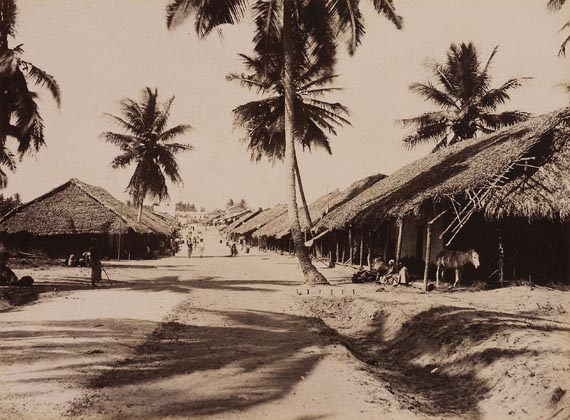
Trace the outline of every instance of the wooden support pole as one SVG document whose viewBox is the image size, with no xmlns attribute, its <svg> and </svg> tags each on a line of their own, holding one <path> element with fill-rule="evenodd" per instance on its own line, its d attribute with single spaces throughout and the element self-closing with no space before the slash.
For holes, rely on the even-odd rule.
<svg viewBox="0 0 570 420">
<path fill-rule="evenodd" d="M 431 222 L 428 222 L 426 226 L 426 246 L 425 255 L 424 278 L 423 276 L 424 284 L 424 290 L 427 291 L 428 289 L 428 274 L 431 255 L 431 226 L 432 226 Z"/>
<path fill-rule="evenodd" d="M 372 230 L 369 230 L 368 253 L 368 266 L 369 270 L 372 270 Z"/>
<path fill-rule="evenodd" d="M 341 263 L 345 263 L 346 260 L 345 259 L 346 244 L 345 241 L 345 235 L 343 235 L 342 246 L 342 252 Z"/>
<path fill-rule="evenodd" d="M 498 261 L 499 281 L 501 289 L 504 285 L 504 251 L 502 229 L 499 227 L 497 227 L 498 245 L 498 251 L 499 255 Z"/>
<path fill-rule="evenodd" d="M 363 240 L 364 235 L 363 231 L 361 231 L 360 240 L 360 247 L 359 252 L 360 250 L 359 261 L 359 266 L 362 267 L 363 265 L 363 248 L 364 238 Z"/>
<path fill-rule="evenodd" d="M 351 227 L 348 231 L 348 247 L 349 251 L 348 258 L 349 264 L 352 265 L 352 253 L 354 249 L 354 248 L 352 245 L 352 229 Z"/>
<path fill-rule="evenodd" d="M 400 261 L 401 255 L 401 251 L 403 235 L 404 224 L 404 220 L 402 219 L 399 224 L 398 227 L 398 234 L 396 252 L 396 266 L 398 266 Z"/>
<path fill-rule="evenodd" d="M 340 257 L 339 248 L 338 232 L 339 231 L 335 232 L 335 236 L 334 237 L 336 250 L 335 259 L 336 262 L 339 262 L 339 255 Z"/>
<path fill-rule="evenodd" d="M 390 225 L 388 222 L 386 225 L 386 235 L 384 243 L 383 256 L 384 261 L 388 261 L 388 248 L 390 241 L 390 234 L 391 232 Z"/>
</svg>

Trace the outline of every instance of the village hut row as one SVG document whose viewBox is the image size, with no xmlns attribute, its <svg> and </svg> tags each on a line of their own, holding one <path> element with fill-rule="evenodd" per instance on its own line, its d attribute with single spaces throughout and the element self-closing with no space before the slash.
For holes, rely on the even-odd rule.
<svg viewBox="0 0 570 420">
<path fill-rule="evenodd" d="M 482 266 L 472 277 L 501 284 L 506 281 L 524 279 L 539 281 L 545 279 L 570 282 L 570 107 L 534 118 L 527 121 L 482 137 L 465 141 L 429 155 L 403 167 L 388 177 L 378 176 L 358 181 L 345 190 L 327 194 L 308 207 L 312 223 L 308 222 L 303 208 L 299 211 L 302 228 L 308 237 L 314 235 L 307 243 L 316 257 L 354 266 L 370 265 L 374 257 L 401 261 L 418 277 L 433 278 L 435 257 L 442 249 L 475 250 L 479 253 Z M 260 216 L 273 210 L 267 210 L 245 223 L 249 225 L 247 239 L 269 249 L 288 252 L 291 248 L 286 207 L 276 206 L 282 214 L 265 220 Z M 242 234 L 237 227 L 229 235 Z"/>
<path fill-rule="evenodd" d="M 176 228 L 176 220 L 169 215 L 157 213 L 144 209 L 139 223 L 137 210 L 119 201 L 103 188 L 87 184 L 77 179 L 72 179 L 43 195 L 12 210 L 0 220 L 0 242 L 8 250 L 34 253 L 39 251 L 51 257 L 65 257 L 72 253 L 80 253 L 88 250 L 92 239 L 96 238 L 104 256 L 116 258 L 141 258 L 167 251 Z"/>
</svg>

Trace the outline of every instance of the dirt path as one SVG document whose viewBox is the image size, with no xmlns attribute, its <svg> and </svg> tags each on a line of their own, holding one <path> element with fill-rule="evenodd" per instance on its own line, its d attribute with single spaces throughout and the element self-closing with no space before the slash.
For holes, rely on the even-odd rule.
<svg viewBox="0 0 570 420">
<path fill-rule="evenodd" d="M 0 314 L 0 361 L 0 419 L 59 418 L 65 415 L 74 418 L 122 419 L 126 418 L 323 419 L 415 418 L 413 413 L 401 408 L 392 395 L 335 338 L 322 323 L 309 316 L 297 291 L 302 285 L 295 259 L 271 255 L 243 255 L 236 258 L 225 257 L 227 250 L 213 233 L 206 233 L 206 258 L 177 257 L 158 261 L 114 264 L 107 269 L 117 284 L 111 289 L 85 290 L 52 294 L 31 305 Z M 46 281 L 79 279 L 86 273 L 53 269 L 33 275 Z"/>
</svg>

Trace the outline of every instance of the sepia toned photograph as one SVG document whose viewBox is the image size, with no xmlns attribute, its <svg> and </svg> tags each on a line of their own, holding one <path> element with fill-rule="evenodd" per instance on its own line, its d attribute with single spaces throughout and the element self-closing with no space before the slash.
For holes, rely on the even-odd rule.
<svg viewBox="0 0 570 420">
<path fill-rule="evenodd" d="M 0 0 L 0 420 L 570 420 L 570 0 L 553 0 Z"/>
</svg>

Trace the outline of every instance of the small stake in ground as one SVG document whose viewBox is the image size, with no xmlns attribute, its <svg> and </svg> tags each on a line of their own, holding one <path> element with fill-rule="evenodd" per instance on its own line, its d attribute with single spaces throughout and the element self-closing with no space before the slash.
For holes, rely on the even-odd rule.
<svg viewBox="0 0 570 420">
<path fill-rule="evenodd" d="M 307 295 L 309 295 L 309 289 L 307 289 Z"/>
</svg>

